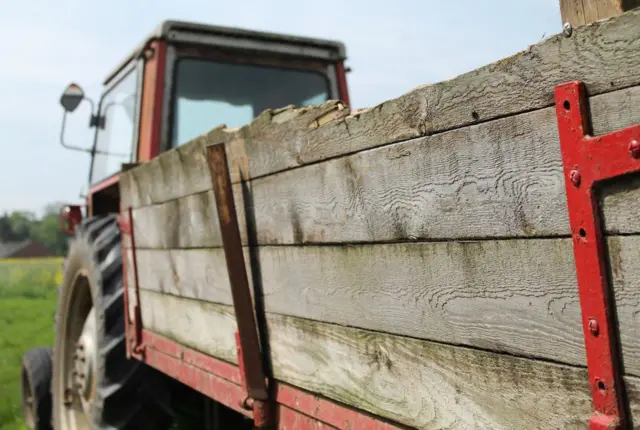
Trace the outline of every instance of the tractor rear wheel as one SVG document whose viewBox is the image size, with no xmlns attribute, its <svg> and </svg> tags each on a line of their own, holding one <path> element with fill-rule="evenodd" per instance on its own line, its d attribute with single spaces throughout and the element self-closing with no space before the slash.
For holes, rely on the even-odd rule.
<svg viewBox="0 0 640 430">
<path fill-rule="evenodd" d="M 75 237 L 70 244 L 59 297 L 56 318 L 56 337 L 53 356 L 52 398 L 53 402 L 53 421 L 55 430 L 114 429 L 120 430 L 137 429 L 167 429 L 171 424 L 171 419 L 152 401 L 152 397 L 146 390 L 147 384 L 160 375 L 143 363 L 126 357 L 124 321 L 124 296 L 120 231 L 115 214 L 88 218 L 77 227 Z"/>
</svg>

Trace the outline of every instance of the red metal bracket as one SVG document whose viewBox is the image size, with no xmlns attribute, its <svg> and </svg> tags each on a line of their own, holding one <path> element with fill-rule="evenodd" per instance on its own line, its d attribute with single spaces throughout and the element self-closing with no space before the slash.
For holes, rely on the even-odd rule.
<svg viewBox="0 0 640 430">
<path fill-rule="evenodd" d="M 127 266 L 127 251 L 124 240 L 121 241 L 122 245 L 122 256 L 123 272 L 124 294 L 125 320 L 125 334 L 127 337 L 127 352 L 128 356 L 135 356 L 143 354 L 144 350 L 142 343 L 142 322 L 140 306 L 140 300 L 138 284 L 138 274 L 135 247 L 135 239 L 133 226 L 132 207 L 127 208 L 127 219 L 121 214 L 118 219 L 119 226 L 122 234 L 130 236 L 133 269 L 134 292 L 135 300 L 133 321 L 130 322 L 129 309 L 129 289 L 127 272 L 129 268 Z M 133 324 L 133 336 L 130 336 L 129 324 Z"/>
<path fill-rule="evenodd" d="M 246 390 L 242 385 L 242 377 L 237 366 L 233 365 L 182 346 L 169 339 L 146 330 L 142 330 L 143 343 L 146 347 L 145 352 L 144 362 L 154 368 L 185 384 L 220 403 L 248 417 L 253 419 L 253 411 L 244 407 L 243 403 L 246 398 Z"/>
<path fill-rule="evenodd" d="M 606 248 L 600 218 L 596 189 L 601 181 L 640 171 L 640 123 L 605 135 L 595 137 L 591 136 L 591 124 L 588 115 L 588 103 L 584 84 L 578 80 L 557 86 L 555 90 L 556 111 L 565 178 L 565 183 L 582 315 L 589 378 L 595 412 L 590 421 L 590 429 L 622 429 L 628 424 L 618 345 L 618 335 L 615 322 L 611 291 L 607 274 L 607 263 Z"/>
</svg>

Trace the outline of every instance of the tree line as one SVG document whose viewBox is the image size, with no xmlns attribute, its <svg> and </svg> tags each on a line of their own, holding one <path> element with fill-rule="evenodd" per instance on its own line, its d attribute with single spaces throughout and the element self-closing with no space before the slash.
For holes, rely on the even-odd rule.
<svg viewBox="0 0 640 430">
<path fill-rule="evenodd" d="M 60 226 L 59 215 L 62 204 L 53 203 L 46 206 L 41 217 L 30 211 L 18 211 L 6 212 L 0 216 L 0 242 L 14 242 L 23 241 L 29 239 L 40 242 L 42 244 L 57 256 L 65 256 L 67 249 L 67 245 L 68 235 L 63 232 Z"/>
</svg>

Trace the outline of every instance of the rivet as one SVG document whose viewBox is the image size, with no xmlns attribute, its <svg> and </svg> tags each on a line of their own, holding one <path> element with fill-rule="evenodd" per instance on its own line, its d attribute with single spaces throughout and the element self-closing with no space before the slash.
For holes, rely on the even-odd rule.
<svg viewBox="0 0 640 430">
<path fill-rule="evenodd" d="M 588 323 L 588 327 L 590 332 L 593 336 L 598 336 L 599 332 L 599 325 L 596 319 L 595 318 L 591 318 Z"/>
<path fill-rule="evenodd" d="M 639 142 L 635 139 L 631 141 L 629 145 L 629 149 L 630 153 L 633 158 L 640 158 L 640 142 Z"/>
<path fill-rule="evenodd" d="M 581 180 L 581 176 L 580 172 L 576 169 L 573 169 L 570 173 L 570 180 L 573 185 L 577 187 L 580 186 Z"/>
</svg>

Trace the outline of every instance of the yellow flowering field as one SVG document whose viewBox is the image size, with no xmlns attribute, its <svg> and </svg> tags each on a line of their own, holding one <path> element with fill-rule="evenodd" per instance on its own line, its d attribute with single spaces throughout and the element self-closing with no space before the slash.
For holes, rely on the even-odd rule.
<svg viewBox="0 0 640 430">
<path fill-rule="evenodd" d="M 54 291 L 61 281 L 63 258 L 39 258 L 37 259 L 4 259 L 0 260 L 0 298 L 17 297 L 33 298 L 40 297 L 49 297 Z"/>
</svg>

